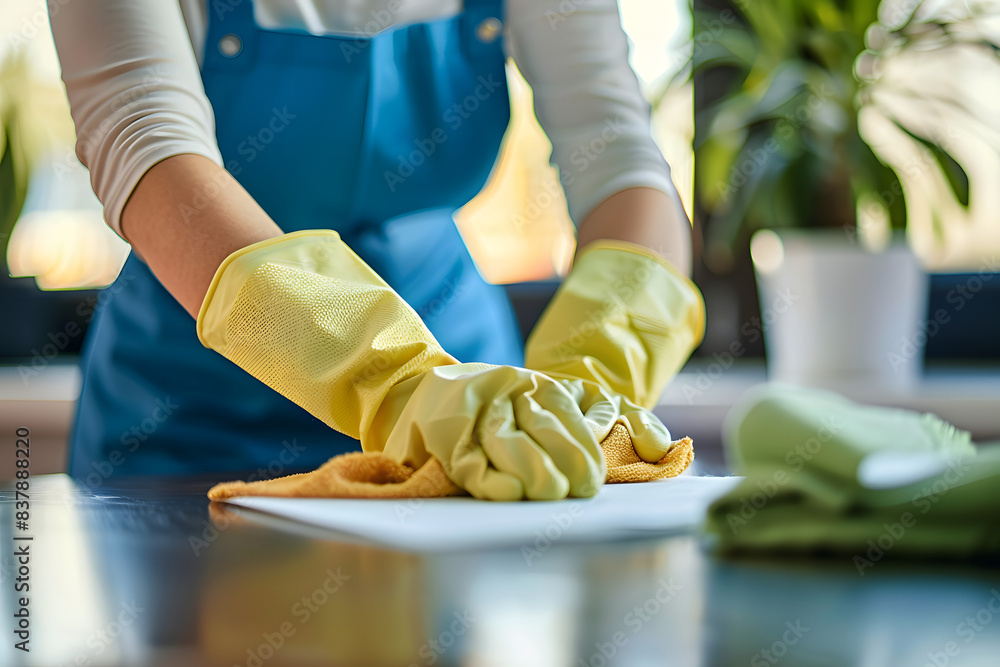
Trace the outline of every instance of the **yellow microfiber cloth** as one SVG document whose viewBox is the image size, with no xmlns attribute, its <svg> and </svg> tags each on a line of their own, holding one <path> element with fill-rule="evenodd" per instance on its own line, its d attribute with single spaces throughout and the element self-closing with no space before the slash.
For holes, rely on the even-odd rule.
<svg viewBox="0 0 1000 667">
<path fill-rule="evenodd" d="M 449 479 L 438 459 L 432 457 L 416 470 L 380 452 L 355 452 L 334 457 L 315 471 L 274 479 L 248 483 L 239 481 L 218 484 L 208 492 L 208 498 L 216 501 L 239 496 L 315 497 L 334 498 L 422 498 L 464 495 L 464 491 Z M 618 422 L 600 444 L 607 462 L 607 483 L 649 482 L 677 476 L 689 466 L 694 457 L 692 439 L 684 438 L 673 442 L 662 459 L 655 463 L 648 463 L 642 460 L 635 451 L 627 428 Z"/>
<path fill-rule="evenodd" d="M 628 430 L 621 424 L 615 424 L 608 436 L 600 443 L 606 459 L 608 472 L 605 483 L 633 483 L 655 481 L 677 476 L 687 469 L 694 459 L 693 444 L 692 440 L 686 437 L 680 440 L 674 441 L 662 459 L 655 463 L 647 463 L 640 458 L 635 451 Z"/>
</svg>

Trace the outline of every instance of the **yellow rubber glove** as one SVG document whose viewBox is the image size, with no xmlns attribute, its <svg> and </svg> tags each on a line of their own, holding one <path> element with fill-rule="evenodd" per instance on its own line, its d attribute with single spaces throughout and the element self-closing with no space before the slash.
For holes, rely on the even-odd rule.
<svg viewBox="0 0 1000 667">
<path fill-rule="evenodd" d="M 621 424 L 627 431 L 636 454 L 645 462 L 655 463 L 663 459 L 675 444 L 667 427 L 651 412 L 634 404 L 623 396 L 609 392 L 593 382 L 553 375 L 569 392 L 583 411 L 588 425 L 599 442 L 603 442 L 616 424 Z"/>
<path fill-rule="evenodd" d="M 544 499 L 594 495 L 604 482 L 607 468 L 597 439 L 577 399 L 564 384 L 540 373 L 520 368 L 459 363 L 442 349 L 415 312 L 330 230 L 297 232 L 249 246 L 228 257 L 218 269 L 198 316 L 198 334 L 203 344 L 217 351 L 336 430 L 360 440 L 363 451 L 380 451 L 416 469 L 434 454 L 451 480 L 476 497 L 495 500 Z"/>
<path fill-rule="evenodd" d="M 591 243 L 582 251 L 569 275 L 559 289 L 529 337 L 526 347 L 526 367 L 558 377 L 569 377 L 595 382 L 611 392 L 626 397 L 634 406 L 652 409 L 665 387 L 704 337 L 705 307 L 700 292 L 694 284 L 651 250 L 628 242 L 604 240 Z"/>
<path fill-rule="evenodd" d="M 461 364 L 430 369 L 411 392 L 402 387 L 406 400 L 384 446 L 386 455 L 418 468 L 427 459 L 426 451 L 440 461 L 450 479 L 475 497 L 498 500 L 535 499 L 539 500 L 594 496 L 606 479 L 607 469 L 599 441 L 584 414 L 585 407 L 561 383 L 541 373 L 513 367 L 482 364 Z"/>
</svg>

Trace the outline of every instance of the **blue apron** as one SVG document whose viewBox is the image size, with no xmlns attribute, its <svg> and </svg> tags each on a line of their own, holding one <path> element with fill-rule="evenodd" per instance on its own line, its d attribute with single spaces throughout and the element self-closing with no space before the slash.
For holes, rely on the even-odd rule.
<svg viewBox="0 0 1000 667">
<path fill-rule="evenodd" d="M 523 354 L 515 320 L 503 289 L 482 281 L 453 222 L 452 214 L 480 191 L 491 171 L 510 117 L 500 28 L 503 0 L 466 0 L 463 13 L 451 18 L 384 29 L 370 37 L 316 36 L 299 31 L 262 30 L 256 26 L 250 1 L 211 2 L 201 77 L 215 113 L 217 137 L 226 168 L 285 232 L 331 227 L 412 306 L 445 348 L 460 360 L 521 365 Z M 133 253 L 92 322 L 82 362 L 84 379 L 71 446 L 70 473 L 93 489 L 113 475 L 252 471 L 255 478 L 315 468 L 335 454 L 358 449 L 358 442 L 336 432 L 198 342 L 192 320 Z M 198 207 L 200 197 L 212 197 L 214 184 L 206 182 L 203 193 L 180 206 Z M 374 29 L 387 19 L 373 15 Z"/>
</svg>

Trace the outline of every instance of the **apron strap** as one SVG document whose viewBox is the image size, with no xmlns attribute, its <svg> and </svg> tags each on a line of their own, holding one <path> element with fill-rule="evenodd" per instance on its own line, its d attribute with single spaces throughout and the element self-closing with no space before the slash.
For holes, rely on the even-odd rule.
<svg viewBox="0 0 1000 667">
<path fill-rule="evenodd" d="M 502 18 L 503 7 L 504 3 L 503 0 L 464 0 L 463 7 L 463 11 L 467 11 L 471 9 L 480 10 L 488 10 L 496 13 L 497 18 Z"/>
<path fill-rule="evenodd" d="M 504 17 L 504 0 L 465 0 L 463 11 L 460 17 L 463 40 L 463 47 L 472 58 L 504 58 L 503 49 L 502 21 Z"/>
<path fill-rule="evenodd" d="M 207 7 L 209 18 L 209 31 L 214 27 L 218 32 L 216 36 L 220 38 L 226 34 L 238 31 L 252 31 L 258 29 L 254 16 L 252 0 L 208 0 Z M 503 0 L 464 0 L 462 13 L 471 12 L 477 15 L 490 16 L 502 21 L 504 5 Z"/>
<path fill-rule="evenodd" d="M 251 0 L 208 0 L 207 4 L 209 31 L 215 29 L 220 37 L 228 33 L 252 31 L 257 29 Z"/>
<path fill-rule="evenodd" d="M 251 67 L 255 60 L 259 30 L 254 19 L 252 0 L 208 0 L 207 5 L 208 24 L 205 36 L 203 66 L 209 69 L 219 68 L 245 70 Z"/>
<path fill-rule="evenodd" d="M 246 68 L 252 64 L 260 29 L 254 18 L 253 4 L 251 0 L 207 0 L 208 26 L 204 48 L 205 61 L 210 67 L 217 64 L 226 67 Z M 462 26 L 463 41 L 470 55 L 477 57 L 495 55 L 502 40 L 501 34 L 504 4 L 504 0 L 464 0 L 462 13 L 457 17 Z M 372 40 L 369 36 L 351 38 L 358 40 Z"/>
</svg>

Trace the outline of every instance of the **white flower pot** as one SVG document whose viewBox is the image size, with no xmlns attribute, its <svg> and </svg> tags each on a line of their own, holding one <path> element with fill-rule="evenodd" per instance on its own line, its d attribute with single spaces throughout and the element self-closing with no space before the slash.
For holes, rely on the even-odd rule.
<svg viewBox="0 0 1000 667">
<path fill-rule="evenodd" d="M 843 390 L 863 383 L 867 388 L 908 389 L 920 382 L 926 336 L 928 277 L 904 239 L 896 239 L 881 253 L 869 252 L 841 231 L 796 230 L 775 232 L 758 232 L 753 241 L 753 254 L 764 327 L 769 379 L 777 381 Z"/>
</svg>

